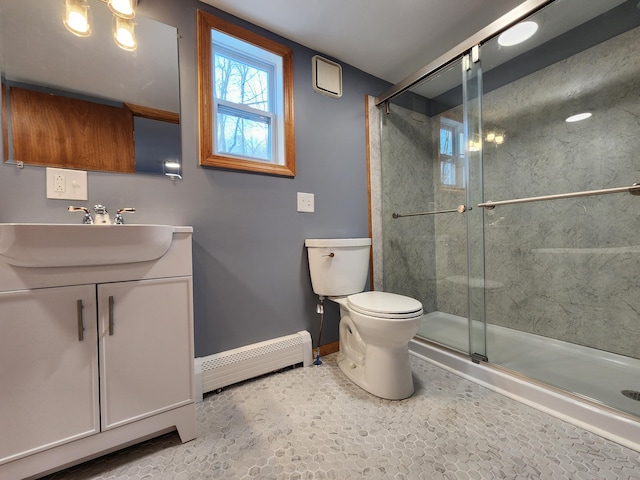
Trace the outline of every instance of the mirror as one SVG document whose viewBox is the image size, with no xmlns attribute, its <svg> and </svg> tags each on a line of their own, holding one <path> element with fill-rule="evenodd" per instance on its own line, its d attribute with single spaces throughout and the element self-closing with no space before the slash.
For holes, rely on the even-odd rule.
<svg viewBox="0 0 640 480">
<path fill-rule="evenodd" d="M 93 170 L 163 174 L 175 178 L 181 175 L 180 157 L 181 153 L 179 116 L 179 86 L 177 29 L 137 14 L 134 19 L 137 48 L 133 51 L 126 51 L 116 45 L 113 36 L 114 17 L 104 0 L 88 0 L 91 35 L 84 37 L 75 36 L 64 26 L 65 0 L 2 0 L 0 7 L 0 69 L 2 76 L 3 161 Z M 119 157 L 130 157 L 131 166 L 103 167 L 99 165 L 74 164 L 72 160 L 59 158 L 62 150 L 84 143 L 80 150 L 92 149 L 91 145 L 99 144 L 102 151 L 114 150 L 112 133 L 105 134 L 96 122 L 89 122 L 96 128 L 89 129 L 41 123 L 41 116 L 52 122 L 54 116 L 62 117 L 58 110 L 50 111 L 37 99 L 45 97 L 62 106 L 66 115 L 79 110 L 90 113 L 66 124 L 81 124 L 85 118 L 105 118 L 100 109 L 120 109 L 129 118 L 123 128 L 129 139 L 125 149 L 128 153 Z M 22 145 L 24 138 L 40 149 L 36 152 Z M 26 124 L 35 129 L 25 133 L 21 130 Z M 70 157 L 91 156 L 79 154 L 74 149 Z M 24 105 L 28 106 L 29 118 L 25 118 Z M 52 134 L 51 139 L 33 138 Z M 119 158 L 117 163 L 127 162 Z"/>
</svg>

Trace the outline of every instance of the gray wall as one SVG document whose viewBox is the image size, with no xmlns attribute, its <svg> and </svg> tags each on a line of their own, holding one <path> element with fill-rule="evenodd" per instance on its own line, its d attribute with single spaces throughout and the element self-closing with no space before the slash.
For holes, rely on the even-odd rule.
<svg viewBox="0 0 640 480">
<path fill-rule="evenodd" d="M 179 28 L 183 173 L 184 180 L 173 183 L 160 177 L 89 172 L 89 205 L 104 203 L 113 210 L 120 206 L 136 206 L 135 222 L 193 225 L 195 338 L 196 356 L 202 356 L 306 329 L 317 339 L 318 319 L 314 309 L 317 300 L 312 291 L 303 239 L 318 237 L 368 236 L 368 212 L 365 123 L 365 94 L 376 95 L 389 87 L 388 83 L 343 64 L 343 98 L 335 99 L 314 93 L 311 84 L 311 57 L 318 53 L 229 16 L 194 0 L 156 0 L 152 2 L 140 2 L 139 13 Z M 297 176 L 293 179 L 204 168 L 198 166 L 196 9 L 206 10 L 292 47 L 294 51 L 296 152 Z M 45 199 L 45 168 L 0 165 L 0 222 L 73 222 L 80 219 L 69 216 L 65 207 L 73 202 Z M 322 344 L 338 340 L 338 309 L 331 305 L 327 307 Z M 315 193 L 315 213 L 296 213 L 296 195 L 298 191 Z"/>
</svg>

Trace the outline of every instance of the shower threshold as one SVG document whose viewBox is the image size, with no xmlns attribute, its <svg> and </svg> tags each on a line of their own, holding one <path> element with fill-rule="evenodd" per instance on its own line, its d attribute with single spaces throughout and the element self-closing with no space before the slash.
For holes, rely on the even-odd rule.
<svg viewBox="0 0 640 480">
<path fill-rule="evenodd" d="M 487 354 L 491 363 L 473 364 L 467 354 L 459 353 L 467 350 L 468 327 L 466 318 L 439 312 L 426 314 L 417 336 L 424 337 L 427 341 L 416 338 L 410 344 L 411 353 L 492 389 L 631 448 L 640 451 L 640 403 L 623 395 L 622 390 L 637 389 L 640 376 L 640 360 L 493 325 L 487 326 Z M 432 341 L 448 346 L 436 345 Z"/>
</svg>

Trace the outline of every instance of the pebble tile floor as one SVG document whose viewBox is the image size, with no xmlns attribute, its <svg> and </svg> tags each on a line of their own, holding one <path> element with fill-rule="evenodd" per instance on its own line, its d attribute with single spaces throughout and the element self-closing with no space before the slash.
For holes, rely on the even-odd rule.
<svg viewBox="0 0 640 480">
<path fill-rule="evenodd" d="M 287 370 L 229 387 L 217 394 L 208 394 L 197 407 L 197 439 L 182 445 L 177 434 L 171 433 L 49 476 L 46 480 L 113 479 L 149 480 L 244 479 L 554 479 L 640 479 L 640 454 L 470 382 L 420 359 L 410 357 L 417 392 L 411 398 L 401 401 L 386 401 L 371 395 L 348 381 L 336 366 L 337 353 L 323 358 L 323 366 Z"/>
</svg>

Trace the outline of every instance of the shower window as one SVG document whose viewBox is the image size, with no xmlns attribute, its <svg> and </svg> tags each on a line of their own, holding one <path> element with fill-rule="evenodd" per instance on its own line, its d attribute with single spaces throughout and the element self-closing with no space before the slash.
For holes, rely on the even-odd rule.
<svg viewBox="0 0 640 480">
<path fill-rule="evenodd" d="M 462 148 L 463 140 L 463 125 L 459 122 L 446 118 L 441 118 L 439 145 L 440 171 L 440 183 L 444 186 L 456 188 L 464 188 L 464 149 Z"/>
</svg>

